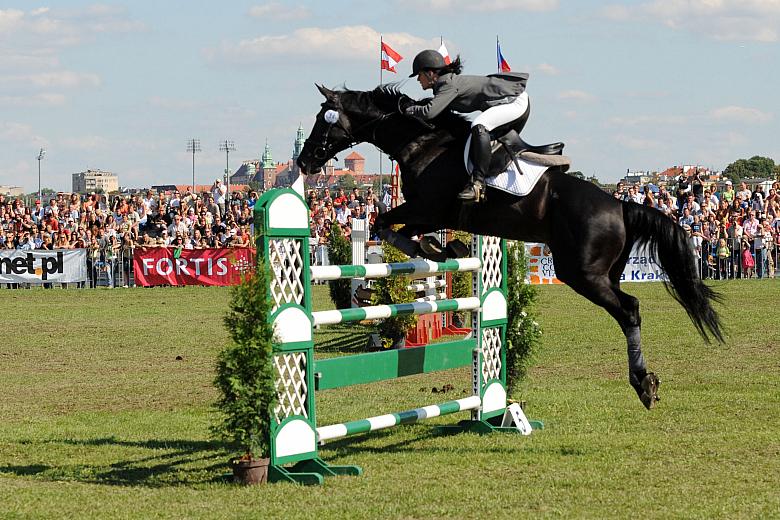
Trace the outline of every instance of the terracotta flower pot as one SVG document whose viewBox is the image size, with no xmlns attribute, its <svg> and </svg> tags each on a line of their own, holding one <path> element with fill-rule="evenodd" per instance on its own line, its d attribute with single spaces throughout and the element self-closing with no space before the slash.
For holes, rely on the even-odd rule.
<svg viewBox="0 0 780 520">
<path fill-rule="evenodd" d="M 246 485 L 252 485 L 261 484 L 267 482 L 268 469 L 270 460 L 268 457 L 261 459 L 235 459 L 231 460 L 231 465 L 234 477 L 234 482 Z"/>
</svg>

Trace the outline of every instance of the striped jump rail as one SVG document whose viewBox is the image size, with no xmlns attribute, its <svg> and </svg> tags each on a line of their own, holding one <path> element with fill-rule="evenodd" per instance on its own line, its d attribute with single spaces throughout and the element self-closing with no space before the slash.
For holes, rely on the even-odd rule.
<svg viewBox="0 0 780 520">
<path fill-rule="evenodd" d="M 416 302 L 398 304 L 370 306 L 358 308 L 318 311 L 311 313 L 315 326 L 386 318 L 399 315 L 416 315 L 440 312 L 475 310 L 480 308 L 480 300 L 477 296 L 436 301 Z"/>
<path fill-rule="evenodd" d="M 435 301 L 439 301 L 447 299 L 447 294 L 443 292 L 435 294 L 427 295 L 416 299 L 413 301 L 420 302 Z"/>
<path fill-rule="evenodd" d="M 360 420 L 320 427 L 316 428 L 318 440 L 321 443 L 349 436 L 388 428 L 403 424 L 408 424 L 435 417 L 470 410 L 477 410 L 481 404 L 480 396 L 470 396 L 465 398 L 396 413 L 382 415 Z"/>
<path fill-rule="evenodd" d="M 416 292 L 421 292 L 426 290 L 430 290 L 439 288 L 446 287 L 447 283 L 446 280 L 440 279 L 428 282 L 414 283 L 407 286 L 407 289 Z"/>
<path fill-rule="evenodd" d="M 418 275 L 427 275 L 436 273 L 449 272 L 478 271 L 481 267 L 481 261 L 477 258 L 464 258 L 460 259 L 450 259 L 443 262 L 434 262 L 429 260 L 417 259 L 407 262 L 375 264 L 357 265 L 310 266 L 311 280 L 336 280 L 346 278 L 383 278 L 395 275 L 413 274 Z"/>
</svg>

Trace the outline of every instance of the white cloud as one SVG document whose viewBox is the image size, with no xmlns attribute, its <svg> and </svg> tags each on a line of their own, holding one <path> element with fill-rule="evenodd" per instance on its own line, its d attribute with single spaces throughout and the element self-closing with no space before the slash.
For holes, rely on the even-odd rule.
<svg viewBox="0 0 780 520">
<path fill-rule="evenodd" d="M 433 12 L 443 15 L 448 13 L 454 15 L 464 12 L 528 11 L 537 12 L 551 11 L 558 9 L 558 0 L 398 0 L 399 7 L 403 9 L 411 9 L 420 11 Z"/>
<path fill-rule="evenodd" d="M 639 138 L 623 135 L 619 135 L 614 138 L 616 143 L 622 147 L 634 150 L 648 150 L 661 148 L 663 144 L 658 141 L 649 139 Z"/>
<path fill-rule="evenodd" d="M 221 60 L 241 62 L 250 62 L 266 57 L 296 56 L 301 59 L 308 59 L 321 61 L 324 56 L 330 61 L 342 59 L 377 59 L 377 43 L 380 38 L 380 33 L 367 25 L 337 27 L 330 29 L 311 27 L 298 29 L 289 34 L 272 36 L 268 35 L 242 40 L 236 43 L 225 42 L 218 49 L 206 49 L 204 53 L 207 59 L 214 61 Z M 425 45 L 431 45 L 427 40 L 405 33 L 383 33 L 384 40 L 392 43 L 393 48 L 402 53 L 411 52 Z"/>
<path fill-rule="evenodd" d="M 249 10 L 249 15 L 258 18 L 278 20 L 289 20 L 309 18 L 311 15 L 309 9 L 299 6 L 292 7 L 281 4 L 277 2 L 271 2 L 251 7 Z"/>
<path fill-rule="evenodd" d="M 95 74 L 83 73 L 79 73 L 71 71 L 55 71 L 41 73 L 12 76 L 0 76 L 0 86 L 23 87 L 50 88 L 56 87 L 65 88 L 73 88 L 94 87 L 99 86 L 101 82 L 99 77 Z"/>
<path fill-rule="evenodd" d="M 726 106 L 711 110 L 709 115 L 714 119 L 719 120 L 725 120 L 746 123 L 764 123 L 770 121 L 772 117 L 771 113 L 764 112 L 754 108 L 735 106 Z"/>
<path fill-rule="evenodd" d="M 15 46 L 50 47 L 58 47 L 74 45 L 93 38 L 94 33 L 121 33 L 142 31 L 146 29 L 144 23 L 128 18 L 124 8 L 104 5 L 93 5 L 82 9 L 53 11 L 48 8 L 39 8 L 26 12 L 12 9 L 0 10 L 0 41 L 6 40 Z"/>
<path fill-rule="evenodd" d="M 612 117 L 607 121 L 611 126 L 629 127 L 644 126 L 648 125 L 653 126 L 673 126 L 682 125 L 687 122 L 687 118 L 679 115 L 655 115 L 651 116 L 641 115 L 643 116 L 621 117 Z"/>
<path fill-rule="evenodd" d="M 620 21 L 632 19 L 641 20 L 653 20 L 672 29 L 695 32 L 716 40 L 729 41 L 746 41 L 775 42 L 780 39 L 780 1 L 776 0 L 653 0 L 630 6 L 615 4 L 609 5 L 601 9 L 602 15 L 611 20 Z"/>
<path fill-rule="evenodd" d="M 0 140 L 4 141 L 19 142 L 36 143 L 36 146 L 44 146 L 48 143 L 43 138 L 35 133 L 32 127 L 28 124 L 13 122 L 0 122 Z"/>
<path fill-rule="evenodd" d="M 570 90 L 564 91 L 558 94 L 558 98 L 562 100 L 570 100 L 586 102 L 595 100 L 594 96 L 584 91 L 574 89 Z"/>
<path fill-rule="evenodd" d="M 536 70 L 543 74 L 550 75 L 554 76 L 559 74 L 560 72 L 556 67 L 550 64 L 546 63 L 542 63 L 537 65 L 535 69 Z"/>
<path fill-rule="evenodd" d="M 90 136 L 82 136 L 65 138 L 60 142 L 63 147 L 80 150 L 93 151 L 107 149 L 109 145 L 109 140 L 104 137 L 92 135 Z"/>
<path fill-rule="evenodd" d="M 149 103 L 152 107 L 175 111 L 188 111 L 200 108 L 200 105 L 196 102 L 179 99 L 164 98 L 159 96 L 155 96 L 149 99 Z"/>
<path fill-rule="evenodd" d="M 15 96 L 11 95 L 7 96 L 0 96 L 0 106 L 15 107 L 35 107 L 60 106 L 64 104 L 66 100 L 65 96 L 61 94 L 51 93 L 43 93 L 29 96 Z"/>
</svg>

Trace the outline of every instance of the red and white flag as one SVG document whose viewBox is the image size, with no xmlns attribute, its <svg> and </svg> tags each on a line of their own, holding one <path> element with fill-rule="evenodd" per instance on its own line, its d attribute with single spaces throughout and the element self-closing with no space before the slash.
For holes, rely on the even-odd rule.
<svg viewBox="0 0 780 520">
<path fill-rule="evenodd" d="M 438 50 L 439 53 L 443 56 L 445 64 L 449 65 L 452 62 L 445 44 L 442 43 L 439 49 Z"/>
<path fill-rule="evenodd" d="M 382 42 L 381 45 L 381 69 L 396 73 L 395 66 L 404 58 L 395 51 L 386 43 Z"/>
</svg>

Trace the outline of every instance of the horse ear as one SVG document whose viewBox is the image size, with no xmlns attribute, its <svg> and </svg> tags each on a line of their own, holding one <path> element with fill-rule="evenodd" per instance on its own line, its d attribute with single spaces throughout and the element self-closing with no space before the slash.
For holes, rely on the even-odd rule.
<svg viewBox="0 0 780 520">
<path fill-rule="evenodd" d="M 329 100 L 333 100 L 336 96 L 334 92 L 325 87 L 321 85 L 315 84 L 316 85 L 318 89 L 325 98 Z"/>
</svg>

